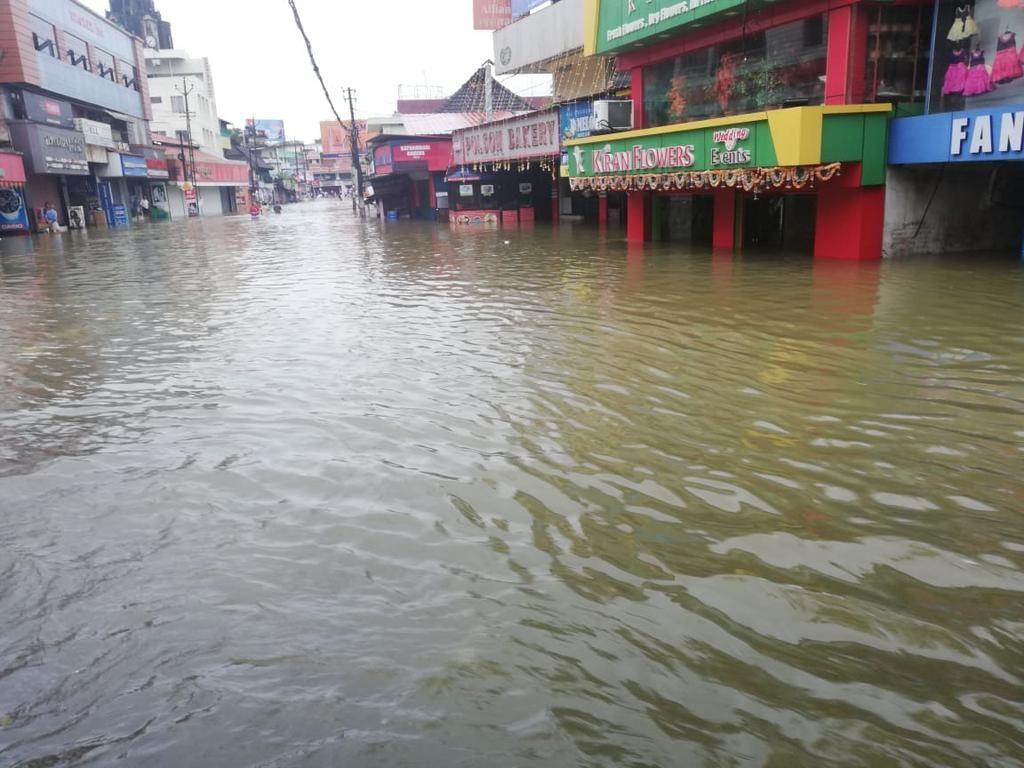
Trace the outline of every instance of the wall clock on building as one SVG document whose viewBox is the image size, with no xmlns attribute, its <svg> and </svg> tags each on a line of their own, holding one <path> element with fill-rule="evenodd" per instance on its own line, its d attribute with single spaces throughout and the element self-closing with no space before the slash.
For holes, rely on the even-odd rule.
<svg viewBox="0 0 1024 768">
<path fill-rule="evenodd" d="M 157 40 L 154 36 L 150 35 L 145 38 L 145 46 L 156 50 L 157 46 Z"/>
</svg>

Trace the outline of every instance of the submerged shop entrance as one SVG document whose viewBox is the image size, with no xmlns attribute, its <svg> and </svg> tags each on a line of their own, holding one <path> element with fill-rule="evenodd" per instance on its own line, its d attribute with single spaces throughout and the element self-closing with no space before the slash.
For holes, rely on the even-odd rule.
<svg viewBox="0 0 1024 768">
<path fill-rule="evenodd" d="M 737 240 L 744 248 L 757 249 L 783 249 L 793 251 L 812 252 L 814 247 L 816 211 L 816 195 L 757 195 L 745 194 L 738 196 L 737 203 L 740 209 L 737 219 L 742 229 Z"/>
<path fill-rule="evenodd" d="M 710 195 L 663 195 L 655 197 L 652 209 L 651 233 L 654 240 L 702 246 L 710 246 L 712 242 L 714 213 L 714 201 Z"/>
</svg>

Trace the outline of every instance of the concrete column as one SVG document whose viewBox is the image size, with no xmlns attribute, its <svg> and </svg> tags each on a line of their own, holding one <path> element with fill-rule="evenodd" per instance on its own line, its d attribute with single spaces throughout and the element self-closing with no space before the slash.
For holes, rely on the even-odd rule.
<svg viewBox="0 0 1024 768">
<path fill-rule="evenodd" d="M 627 195 L 627 241 L 633 243 L 644 243 L 648 238 L 647 214 L 648 210 L 648 194 L 642 191 L 629 191 Z"/>
<path fill-rule="evenodd" d="M 640 129 L 646 127 L 646 119 L 644 107 L 644 80 L 642 67 L 634 67 L 631 72 L 631 96 L 633 103 L 633 111 L 634 129 Z"/>
<path fill-rule="evenodd" d="M 551 205 L 552 223 L 554 227 L 560 224 L 560 212 L 559 183 L 558 179 L 554 179 L 552 182 L 551 193 Z"/>
<path fill-rule="evenodd" d="M 867 260 L 881 259 L 885 201 L 885 190 L 883 186 L 855 187 L 836 185 L 824 185 L 818 193 L 814 250 L 815 258 L 825 258 Z"/>
<path fill-rule="evenodd" d="M 719 187 L 714 190 L 713 231 L 712 244 L 714 249 L 731 250 L 735 248 L 736 242 L 736 224 L 737 194 L 735 188 Z"/>
<path fill-rule="evenodd" d="M 856 4 L 831 9 L 828 15 L 826 74 L 824 102 L 829 104 L 861 103 L 864 97 L 864 81 L 868 39 L 868 25 L 865 13 Z"/>
</svg>

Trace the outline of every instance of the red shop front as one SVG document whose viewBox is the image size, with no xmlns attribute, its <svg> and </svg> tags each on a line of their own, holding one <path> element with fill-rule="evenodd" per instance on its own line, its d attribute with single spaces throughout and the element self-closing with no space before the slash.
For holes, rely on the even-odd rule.
<svg viewBox="0 0 1024 768">
<path fill-rule="evenodd" d="M 373 158 L 373 172 L 370 178 L 374 196 L 383 216 L 393 220 L 403 218 L 430 220 L 443 219 L 448 213 L 447 193 L 444 183 L 444 174 L 451 162 L 452 146 L 450 137 L 441 135 L 413 136 L 379 135 L 369 141 Z"/>
</svg>

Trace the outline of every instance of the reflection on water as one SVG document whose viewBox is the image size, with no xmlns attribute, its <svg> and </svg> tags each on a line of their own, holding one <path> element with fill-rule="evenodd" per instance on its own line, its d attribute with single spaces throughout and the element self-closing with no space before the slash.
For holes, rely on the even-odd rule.
<svg viewBox="0 0 1024 768">
<path fill-rule="evenodd" d="M 384 230 L 317 202 L 262 222 L 211 220 L 0 246 L 0 765 L 384 766 L 1024 765 L 1024 536 L 1021 525 L 1024 430 L 1024 274 L 1018 264 L 970 259 L 851 265 L 789 257 L 636 249 L 588 231 L 459 232 L 407 223 Z"/>
</svg>

